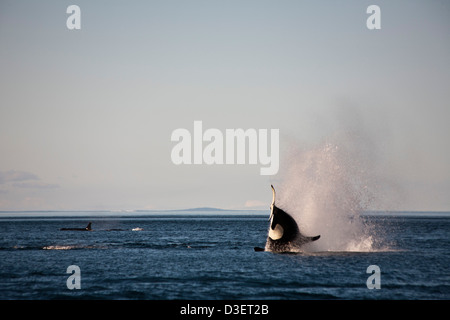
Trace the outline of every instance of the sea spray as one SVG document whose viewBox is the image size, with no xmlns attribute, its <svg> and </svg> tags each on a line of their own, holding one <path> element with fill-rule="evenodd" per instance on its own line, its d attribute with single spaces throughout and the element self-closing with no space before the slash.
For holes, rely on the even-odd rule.
<svg viewBox="0 0 450 320">
<path fill-rule="evenodd" d="M 291 214 L 296 220 L 302 233 L 306 235 L 321 235 L 320 240 L 308 244 L 300 249 L 304 251 L 370 251 L 377 250 L 376 245 L 380 243 L 380 233 L 371 225 L 362 219 L 361 215 L 376 199 L 378 177 L 376 175 L 374 156 L 369 140 L 364 135 L 354 132 L 345 132 L 334 136 L 312 148 L 305 148 L 293 147 L 286 158 L 281 183 L 279 189 L 279 206 Z"/>
</svg>

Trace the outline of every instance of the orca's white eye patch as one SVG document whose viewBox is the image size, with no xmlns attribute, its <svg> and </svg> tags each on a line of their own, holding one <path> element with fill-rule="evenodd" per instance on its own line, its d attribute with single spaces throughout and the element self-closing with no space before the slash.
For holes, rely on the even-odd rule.
<svg viewBox="0 0 450 320">
<path fill-rule="evenodd" d="M 277 224 L 274 229 L 270 228 L 269 229 L 269 237 L 273 240 L 278 240 L 282 238 L 284 231 L 283 227 L 279 224 Z"/>
</svg>

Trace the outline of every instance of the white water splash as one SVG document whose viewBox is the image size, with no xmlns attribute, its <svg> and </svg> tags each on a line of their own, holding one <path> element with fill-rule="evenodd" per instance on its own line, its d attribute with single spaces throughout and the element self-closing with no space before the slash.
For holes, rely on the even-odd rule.
<svg viewBox="0 0 450 320">
<path fill-rule="evenodd" d="M 64 250 L 83 249 L 107 249 L 107 247 L 106 246 L 98 245 L 52 245 L 48 246 L 45 246 L 41 248 L 44 250 Z"/>
<path fill-rule="evenodd" d="M 347 133 L 328 140 L 316 147 L 307 149 L 293 149 L 288 157 L 282 181 L 277 191 L 277 205 L 291 214 L 296 219 L 303 234 L 309 236 L 322 235 L 319 240 L 308 244 L 301 248 L 304 251 L 314 252 L 321 251 L 340 251 L 359 252 L 378 251 L 374 244 L 380 243 L 379 235 L 373 227 L 364 222 L 361 218 L 361 214 L 375 201 L 379 181 L 374 165 L 373 156 L 368 141 L 361 135 Z"/>
<path fill-rule="evenodd" d="M 45 246 L 41 249 L 48 250 L 68 250 L 80 248 L 79 246 L 73 245 L 53 245 L 49 246 Z"/>
</svg>

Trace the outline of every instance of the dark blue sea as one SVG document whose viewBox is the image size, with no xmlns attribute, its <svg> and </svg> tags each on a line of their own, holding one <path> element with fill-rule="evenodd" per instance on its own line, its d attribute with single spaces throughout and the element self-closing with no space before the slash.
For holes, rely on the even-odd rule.
<svg viewBox="0 0 450 320">
<path fill-rule="evenodd" d="M 361 299 L 402 299 L 413 300 L 450 298 L 450 213 L 394 213 L 362 216 L 364 223 L 381 230 L 378 249 L 362 252 L 336 252 L 330 251 L 284 254 L 254 251 L 254 247 L 264 247 L 268 225 L 268 216 L 247 212 L 225 212 L 197 213 L 174 212 L 159 214 L 150 212 L 121 213 L 76 212 L 0 213 L 0 299 L 70 299 L 217 300 L 242 300 Z M 378 282 L 380 289 L 368 289 L 367 280 L 373 273 L 367 273 L 367 268 L 372 265 L 379 266 Z M 68 278 L 77 274 L 80 288 L 68 289 Z M 92 221 L 92 231 L 60 231 L 61 228 L 82 228 Z M 79 274 L 67 273 L 68 266 L 78 266 Z"/>
</svg>

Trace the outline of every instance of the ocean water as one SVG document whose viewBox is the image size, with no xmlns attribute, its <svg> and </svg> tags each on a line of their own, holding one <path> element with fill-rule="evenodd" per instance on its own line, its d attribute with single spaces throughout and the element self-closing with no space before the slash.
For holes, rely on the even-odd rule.
<svg viewBox="0 0 450 320">
<path fill-rule="evenodd" d="M 284 254 L 254 251 L 254 247 L 263 247 L 267 236 L 268 216 L 243 211 L 238 214 L 234 212 L 213 212 L 204 214 L 173 212 L 169 214 L 141 213 L 114 214 L 82 213 L 72 216 L 68 213 L 43 212 L 30 214 L 18 213 L 13 216 L 4 213 L 0 218 L 0 299 L 111 299 L 168 300 L 180 299 L 233 300 L 237 299 L 260 300 L 341 299 L 450 299 L 450 215 L 446 213 L 437 214 L 427 213 L 413 214 L 367 215 L 360 217 L 362 224 L 370 229 L 372 243 L 361 250 L 333 251 L 319 246 L 320 250 Z M 72 274 L 67 272 L 67 267 L 78 265 L 80 289 L 68 289 L 67 281 Z M 370 265 L 379 266 L 379 277 L 370 283 L 379 283 L 380 289 L 368 289 L 367 280 L 372 274 L 366 271 Z M 85 227 L 90 220 L 93 232 L 61 231 L 64 227 Z"/>
</svg>

